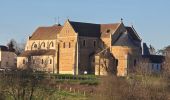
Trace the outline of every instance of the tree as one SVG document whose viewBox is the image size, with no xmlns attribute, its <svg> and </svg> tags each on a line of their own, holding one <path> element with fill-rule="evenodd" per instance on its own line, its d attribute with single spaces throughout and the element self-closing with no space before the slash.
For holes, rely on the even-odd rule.
<svg viewBox="0 0 170 100">
<path fill-rule="evenodd" d="M 12 39 L 8 42 L 10 43 L 7 43 L 7 45 L 9 49 L 9 50 L 14 52 L 18 55 L 22 53 L 24 51 L 25 43 L 17 43 L 16 40 Z"/>
</svg>

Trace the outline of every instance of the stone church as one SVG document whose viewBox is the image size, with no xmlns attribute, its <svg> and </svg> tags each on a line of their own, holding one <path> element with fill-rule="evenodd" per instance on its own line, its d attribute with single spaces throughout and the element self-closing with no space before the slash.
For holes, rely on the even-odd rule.
<svg viewBox="0 0 170 100">
<path fill-rule="evenodd" d="M 66 20 L 63 26 L 59 24 L 47 27 L 41 27 L 37 28 L 35 32 L 29 37 L 25 47 L 25 51 L 20 55 L 18 56 L 17 61 L 17 67 L 21 69 L 31 68 L 35 71 L 43 71 L 52 73 L 65 74 L 72 74 L 76 75 L 80 74 L 84 74 L 85 71 L 87 74 L 104 75 L 111 73 L 113 73 L 119 76 L 125 76 L 132 71 L 142 54 L 141 47 L 141 39 L 138 35 L 133 26 L 124 26 L 123 22 L 110 24 L 97 24 L 91 23 L 77 22 Z"/>
</svg>

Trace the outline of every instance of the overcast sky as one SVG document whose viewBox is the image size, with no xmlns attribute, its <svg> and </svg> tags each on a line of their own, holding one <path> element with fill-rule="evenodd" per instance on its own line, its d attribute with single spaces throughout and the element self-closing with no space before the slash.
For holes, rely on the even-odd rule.
<svg viewBox="0 0 170 100">
<path fill-rule="evenodd" d="M 19 42 L 25 41 L 28 37 L 30 35 L 34 32 L 37 27 L 42 26 L 47 26 L 54 25 L 55 21 L 55 17 L 60 17 L 60 23 L 63 24 L 68 17 L 70 20 L 77 21 L 96 23 L 113 23 L 120 22 L 120 19 L 123 18 L 124 24 L 128 26 L 129 25 L 133 24 L 136 30 L 139 34 L 143 41 L 149 44 L 151 44 L 158 49 L 162 48 L 170 44 L 170 0 L 0 0 L 0 44 L 5 45 L 11 38 L 15 39 Z"/>
</svg>

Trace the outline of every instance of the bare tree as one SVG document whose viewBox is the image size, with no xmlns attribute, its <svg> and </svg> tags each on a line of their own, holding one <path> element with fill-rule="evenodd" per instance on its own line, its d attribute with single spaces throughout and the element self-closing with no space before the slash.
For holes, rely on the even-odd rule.
<svg viewBox="0 0 170 100">
<path fill-rule="evenodd" d="M 16 40 L 12 39 L 8 42 L 10 43 L 7 43 L 7 45 L 9 49 L 9 50 L 14 52 L 18 55 L 22 53 L 23 52 L 25 47 L 25 43 L 17 43 Z"/>
</svg>

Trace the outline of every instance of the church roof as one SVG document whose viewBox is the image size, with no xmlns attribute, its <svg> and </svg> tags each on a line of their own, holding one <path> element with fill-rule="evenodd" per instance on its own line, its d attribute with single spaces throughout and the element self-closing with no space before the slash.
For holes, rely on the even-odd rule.
<svg viewBox="0 0 170 100">
<path fill-rule="evenodd" d="M 36 56 L 49 55 L 55 55 L 56 51 L 54 50 L 26 50 L 28 51 L 24 51 L 21 55 L 20 53 L 19 57 L 23 57 Z"/>
<path fill-rule="evenodd" d="M 101 26 L 100 32 L 101 30 L 101 36 L 104 37 L 109 37 L 110 35 L 110 34 L 114 33 L 121 23 L 114 23 L 112 24 L 103 24 L 99 25 Z"/>
<path fill-rule="evenodd" d="M 75 31 L 76 32 L 77 32 L 79 36 L 96 37 L 100 37 L 100 24 L 96 24 L 88 23 L 79 22 L 69 21 Z"/>
<path fill-rule="evenodd" d="M 122 32 L 120 36 L 114 44 L 114 46 L 136 46 L 136 43 L 135 45 L 134 41 L 129 33 L 125 32 L 123 32 L 123 34 Z"/>
<path fill-rule="evenodd" d="M 130 27 L 126 27 L 127 32 L 131 34 L 131 35 L 134 40 L 141 41 L 141 39 L 133 27 L 134 26 Z"/>
<path fill-rule="evenodd" d="M 40 27 L 34 32 L 30 38 L 30 40 L 47 40 L 56 39 L 57 38 L 57 34 L 59 33 L 62 28 L 62 26 L 60 25 L 53 25 L 55 26 L 45 27 Z"/>
<path fill-rule="evenodd" d="M 110 33 L 113 33 L 117 28 L 120 24 L 121 23 L 106 24 L 97 24 L 89 23 L 77 22 L 69 21 L 73 28 L 79 35 L 80 36 L 95 37 L 100 37 L 100 36 L 104 37 L 108 37 Z"/>
</svg>

